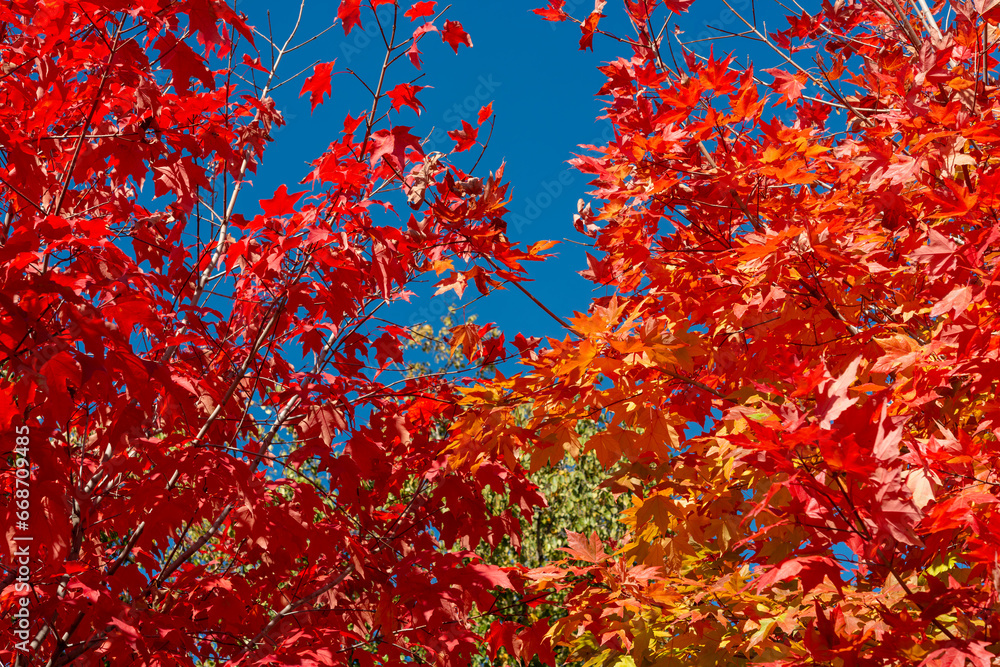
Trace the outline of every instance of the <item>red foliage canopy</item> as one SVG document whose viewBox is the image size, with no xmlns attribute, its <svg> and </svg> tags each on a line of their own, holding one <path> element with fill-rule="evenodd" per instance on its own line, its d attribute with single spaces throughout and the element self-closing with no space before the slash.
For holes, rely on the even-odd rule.
<svg viewBox="0 0 1000 667">
<path fill-rule="evenodd" d="M 515 586 L 502 571 L 478 561 L 470 547 L 518 533 L 512 512 L 492 517 L 483 503 L 484 487 L 513 494 L 525 514 L 542 501 L 521 475 L 496 465 L 448 466 L 434 428 L 457 408 L 450 379 L 438 375 L 386 380 L 410 331 L 382 320 L 380 311 L 426 271 L 452 261 L 484 289 L 496 270 L 517 281 L 527 256 L 498 232 L 507 194 L 501 167 L 477 180 L 439 155 L 425 156 L 419 138 L 384 111 L 404 103 L 419 111 L 418 86 L 381 77 L 369 113 L 345 121 L 343 133 L 313 163 L 299 185 L 283 185 L 258 207 L 240 198 L 282 119 L 271 98 L 296 42 L 269 41 L 222 1 L 18 0 L 0 6 L 0 136 L 3 225 L 0 248 L 0 452 L 9 463 L 0 475 L 4 523 L 2 609 L 15 623 L 0 630 L 0 658 L 6 664 L 189 664 L 197 659 L 240 664 L 399 664 L 419 659 L 464 666 L 481 642 L 472 629 L 474 617 L 493 607 L 492 589 Z M 416 43 L 403 17 L 384 28 L 391 37 L 383 73 Z M 301 86 L 314 107 L 330 94 L 333 63 L 319 63 Z M 344 31 L 379 18 L 356 2 L 341 3 Z M 408 201 L 415 211 L 404 224 L 378 223 L 371 213 Z M 457 21 L 446 21 L 439 34 L 454 49 L 472 42 Z M 463 149 L 476 148 L 478 127 L 455 128 Z M 416 3 L 407 17 L 427 17 L 433 3 Z M 152 182 L 155 209 L 140 190 Z M 416 27 L 418 36 L 437 29 L 427 21 Z"/>
</svg>

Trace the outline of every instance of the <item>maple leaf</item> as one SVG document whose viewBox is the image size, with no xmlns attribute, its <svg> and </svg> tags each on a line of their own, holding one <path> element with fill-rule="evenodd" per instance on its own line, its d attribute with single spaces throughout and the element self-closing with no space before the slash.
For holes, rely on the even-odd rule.
<svg viewBox="0 0 1000 667">
<path fill-rule="evenodd" d="M 972 302 L 973 298 L 972 288 L 968 286 L 957 287 L 950 292 L 930 310 L 931 317 L 938 317 L 951 311 L 956 317 L 965 311 Z"/>
<path fill-rule="evenodd" d="M 340 410 L 330 406 L 311 406 L 308 415 L 300 421 L 298 427 L 304 439 L 310 438 L 315 433 L 326 446 L 330 446 L 333 442 L 337 432 L 346 430 L 348 426 Z"/>
<path fill-rule="evenodd" d="M 186 10 L 191 27 L 199 42 L 207 46 L 209 50 L 214 47 L 218 47 L 220 57 L 228 54 L 228 45 L 223 39 L 219 32 L 218 23 L 220 19 L 227 19 L 228 23 L 239 31 L 242 35 L 252 42 L 252 34 L 230 7 L 221 8 L 208 0 L 189 0 Z"/>
<path fill-rule="evenodd" d="M 433 15 L 436 2 L 432 0 L 433 1 L 424 1 L 414 2 L 410 9 L 403 14 L 412 21 L 414 21 L 420 18 Z"/>
<path fill-rule="evenodd" d="M 322 102 L 324 95 L 332 95 L 331 81 L 332 69 L 335 61 L 331 61 L 326 63 L 319 63 L 314 67 L 313 74 L 306 78 L 300 91 L 299 97 L 308 92 L 310 93 L 311 111 L 314 111 L 317 106 Z"/>
<path fill-rule="evenodd" d="M 349 34 L 355 25 L 361 25 L 360 16 L 361 0 L 340 0 L 337 14 L 338 18 L 342 23 L 345 35 Z"/>
<path fill-rule="evenodd" d="M 906 477 L 906 486 L 910 489 L 912 501 L 917 508 L 923 510 L 935 497 L 934 490 L 932 484 L 932 475 L 920 468 L 916 468 L 909 471 Z"/>
<path fill-rule="evenodd" d="M 434 31 L 438 30 L 432 22 L 428 22 L 415 29 L 412 35 L 412 39 L 411 44 L 407 52 L 412 64 L 419 70 L 422 66 L 422 62 L 420 58 L 421 53 L 418 48 L 418 42 L 421 37 L 428 32 Z"/>
<path fill-rule="evenodd" d="M 349 114 L 345 116 L 343 131 L 345 135 L 350 136 L 356 132 L 361 123 L 367 115 L 367 112 L 364 112 L 356 118 L 352 118 Z"/>
<path fill-rule="evenodd" d="M 203 57 L 199 55 L 183 40 L 179 40 L 173 35 L 167 32 L 154 45 L 161 53 L 161 60 L 164 66 L 171 70 L 173 77 L 173 84 L 179 92 L 184 93 L 189 91 L 190 80 L 193 78 L 199 80 L 206 89 L 214 89 L 214 79 Z"/>
<path fill-rule="evenodd" d="M 582 35 L 579 44 L 580 50 L 589 50 L 593 51 L 593 40 L 594 34 L 598 27 L 599 21 L 605 16 L 598 10 L 594 10 L 580 25 Z"/>
<path fill-rule="evenodd" d="M 787 106 L 791 106 L 795 101 L 801 97 L 801 92 L 804 88 L 807 79 L 805 74 L 800 72 L 790 73 L 778 68 L 762 70 L 774 76 L 774 81 L 771 85 L 772 89 L 781 94 L 782 99 L 785 100 Z"/>
<path fill-rule="evenodd" d="M 258 71 L 268 74 L 270 73 L 261 63 L 260 58 L 258 57 L 251 58 L 248 54 L 244 54 L 242 62 L 249 67 Z"/>
<path fill-rule="evenodd" d="M 465 272 L 453 271 L 449 276 L 435 284 L 437 289 L 433 295 L 436 296 L 453 289 L 460 300 L 463 296 L 465 288 L 467 284 L 467 278 Z"/>
<path fill-rule="evenodd" d="M 984 641 L 974 641 L 970 642 L 954 641 L 952 645 L 933 651 L 920 663 L 921 667 L 964 667 L 969 664 L 973 667 L 989 667 L 995 663 L 995 656 L 989 649 L 989 644 Z"/>
<path fill-rule="evenodd" d="M 490 649 L 490 659 L 495 660 L 500 648 L 503 648 L 515 656 L 520 657 L 517 653 L 517 647 L 521 644 L 520 640 L 515 643 L 515 636 L 519 628 L 516 623 L 500 621 L 493 621 L 485 637 Z"/>
<path fill-rule="evenodd" d="M 903 432 L 902 424 L 898 424 L 895 428 L 892 428 L 893 424 L 887 417 L 887 405 L 883 403 L 882 412 L 879 421 L 878 429 L 875 441 L 873 445 L 873 453 L 879 460 L 886 461 L 891 461 L 899 456 L 900 452 L 899 444 L 902 440 Z"/>
<path fill-rule="evenodd" d="M 272 217 L 278 217 L 290 214 L 294 212 L 294 207 L 297 202 L 307 191 L 302 191 L 295 193 L 289 194 L 286 185 L 282 184 L 276 191 L 273 197 L 267 200 L 261 200 L 260 203 L 265 216 Z"/>
<path fill-rule="evenodd" d="M 558 241 L 548 240 L 541 240 L 532 244 L 528 249 L 528 254 L 533 256 L 542 257 L 548 257 L 553 255 L 539 255 L 543 252 L 548 249 L 553 247 L 559 243 Z"/>
<path fill-rule="evenodd" d="M 670 11 L 679 14 L 686 12 L 694 2 L 694 0 L 664 0 L 664 6 Z"/>
<path fill-rule="evenodd" d="M 876 343 L 883 349 L 884 353 L 871 368 L 873 372 L 887 372 L 895 370 L 904 370 L 914 365 L 921 353 L 921 346 L 910 337 L 904 334 L 897 334 L 888 338 L 876 339 Z"/>
<path fill-rule="evenodd" d="M 492 102 L 481 108 L 478 114 L 477 121 L 478 125 L 481 125 L 493 115 Z"/>
<path fill-rule="evenodd" d="M 391 129 L 384 129 L 372 134 L 371 139 L 372 146 L 371 151 L 371 162 L 373 166 L 382 157 L 391 165 L 395 172 L 401 174 L 405 168 L 407 147 L 415 150 L 419 156 L 424 154 L 417 138 L 409 132 L 412 128 L 405 126 L 396 126 Z"/>
<path fill-rule="evenodd" d="M 415 86 L 408 84 L 399 84 L 385 94 L 391 99 L 392 106 L 398 111 L 404 105 L 412 108 L 419 117 L 423 104 L 417 99 L 416 94 L 426 87 L 420 86 Z"/>
<path fill-rule="evenodd" d="M 956 254 L 958 249 L 955 243 L 936 229 L 930 228 L 927 232 L 927 245 L 914 251 L 911 255 L 914 261 L 928 264 L 928 268 L 932 275 L 939 275 L 953 269 L 957 264 Z"/>
<path fill-rule="evenodd" d="M 162 194 L 169 190 L 176 194 L 179 208 L 184 211 L 190 210 L 196 202 L 199 188 L 210 190 L 211 184 L 207 177 L 203 168 L 195 163 L 190 156 L 182 156 L 178 153 L 174 153 L 171 157 L 166 160 L 151 165 L 155 174 L 154 179 L 156 195 Z"/>
<path fill-rule="evenodd" d="M 589 537 L 582 534 L 571 531 L 567 531 L 567 536 L 568 546 L 560 549 L 576 559 L 590 563 L 601 563 L 608 559 L 609 555 L 604 551 L 604 547 L 602 541 L 598 537 L 596 532 L 592 532 Z"/>
<path fill-rule="evenodd" d="M 565 5 L 565 0 L 550 0 L 546 8 L 533 9 L 533 13 L 537 14 L 547 21 L 559 22 L 567 20 L 570 17 L 562 10 Z"/>
<path fill-rule="evenodd" d="M 403 362 L 402 350 L 398 336 L 386 332 L 374 342 L 374 347 L 376 351 L 376 360 L 380 368 L 384 368 L 389 362 L 399 363 Z"/>
<path fill-rule="evenodd" d="M 479 131 L 473 126 L 466 121 L 462 121 L 463 127 L 461 130 L 454 130 L 447 133 L 450 138 L 456 141 L 456 146 L 453 152 L 463 152 L 470 149 L 475 145 Z"/>
<path fill-rule="evenodd" d="M 840 590 L 843 586 L 840 566 L 833 558 L 821 556 L 809 556 L 784 561 L 780 565 L 770 568 L 757 581 L 757 589 L 758 593 L 775 584 L 792 579 L 798 579 L 801 583 L 803 592 L 808 593 L 822 583 L 827 576 Z"/>
<path fill-rule="evenodd" d="M 848 408 L 858 402 L 859 398 L 849 396 L 847 391 L 857 378 L 857 371 L 863 357 L 856 357 L 848 366 L 840 377 L 835 380 L 826 382 L 823 390 L 824 400 L 817 405 L 817 411 L 824 427 L 829 428 L 834 420 Z"/>
<path fill-rule="evenodd" d="M 506 571 L 497 566 L 484 563 L 477 563 L 469 566 L 469 570 L 485 580 L 490 587 L 499 587 L 511 590 L 515 590 Z"/>
<path fill-rule="evenodd" d="M 473 46 L 471 38 L 464 30 L 459 22 L 450 20 L 445 22 L 441 31 L 442 41 L 450 45 L 457 55 L 459 45 L 463 44 L 470 48 Z"/>
<path fill-rule="evenodd" d="M 111 617 L 110 624 L 112 625 L 125 635 L 130 645 L 136 645 L 141 639 L 141 633 L 133 626 L 116 617 Z"/>
</svg>

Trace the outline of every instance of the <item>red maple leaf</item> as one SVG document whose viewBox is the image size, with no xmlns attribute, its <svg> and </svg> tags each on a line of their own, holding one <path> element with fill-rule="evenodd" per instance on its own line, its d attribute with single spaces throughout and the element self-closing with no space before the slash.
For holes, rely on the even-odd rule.
<svg viewBox="0 0 1000 667">
<path fill-rule="evenodd" d="M 410 9 L 403 14 L 412 21 L 414 21 L 419 18 L 433 15 L 436 2 L 432 0 L 428 1 L 415 2 Z"/>
<path fill-rule="evenodd" d="M 562 10 L 566 0 L 550 0 L 547 8 L 534 9 L 533 12 L 547 21 L 559 22 L 564 21 L 568 18 L 568 14 Z"/>
<path fill-rule="evenodd" d="M 463 128 L 459 130 L 448 131 L 448 136 L 457 142 L 454 152 L 463 152 L 470 149 L 476 142 L 479 130 L 463 119 Z"/>
<path fill-rule="evenodd" d="M 989 667 L 995 664 L 996 657 L 989 649 L 990 644 L 984 641 L 964 642 L 955 641 L 954 645 L 939 649 L 929 654 L 922 664 L 932 665 L 939 665 L 943 667 L 963 667 L 967 665 L 974 667 Z"/>
<path fill-rule="evenodd" d="M 858 397 L 853 397 L 848 394 L 848 389 L 857 378 L 857 373 L 862 357 L 857 357 L 850 363 L 841 376 L 834 380 L 826 380 L 823 387 L 824 400 L 818 401 L 817 410 L 824 424 L 830 424 L 849 407 L 858 401 Z"/>
<path fill-rule="evenodd" d="M 402 173 L 404 169 L 406 148 L 412 148 L 423 156 L 419 140 L 409 132 L 410 127 L 402 126 L 395 126 L 390 130 L 382 129 L 371 136 L 372 147 L 371 152 L 371 164 L 376 164 L 379 159 L 384 157 L 397 173 Z"/>
<path fill-rule="evenodd" d="M 433 295 L 436 296 L 453 289 L 460 300 L 463 296 L 468 280 L 464 272 L 454 271 L 434 285 L 437 289 Z"/>
<path fill-rule="evenodd" d="M 939 275 L 953 269 L 957 264 L 958 246 L 949 238 L 934 228 L 929 228 L 927 234 L 927 245 L 916 250 L 911 254 L 911 258 L 918 263 L 927 263 L 929 271 L 932 275 Z"/>
<path fill-rule="evenodd" d="M 459 45 L 464 44 L 469 47 L 473 46 L 471 38 L 464 30 L 461 24 L 456 21 L 446 21 L 441 32 L 442 40 L 450 45 L 457 55 Z"/>
<path fill-rule="evenodd" d="M 770 569 L 757 580 L 757 593 L 777 583 L 797 578 L 801 583 L 803 591 L 807 593 L 822 583 L 825 577 L 829 577 L 832 582 L 839 588 L 843 586 L 840 567 L 833 558 L 821 556 L 809 556 L 789 559 Z"/>
<path fill-rule="evenodd" d="M 402 106 L 409 106 L 419 115 L 424 105 L 417 99 L 416 94 L 425 87 L 421 86 L 414 86 L 409 84 L 401 83 L 385 94 L 391 99 L 392 105 L 398 112 Z"/>
<path fill-rule="evenodd" d="M 417 69 L 421 69 L 422 65 L 420 57 L 421 53 L 418 48 L 418 41 L 425 33 L 438 30 L 432 22 L 428 22 L 415 29 L 412 35 L 412 42 L 407 52 L 407 54 L 413 64 Z"/>
<path fill-rule="evenodd" d="M 665 0 L 664 5 L 668 10 L 678 14 L 686 12 L 694 1 L 695 0 Z"/>
<path fill-rule="evenodd" d="M 801 97 L 801 92 L 804 88 L 807 79 L 805 74 L 799 72 L 793 73 L 788 72 L 779 68 L 772 68 L 763 70 L 773 76 L 775 80 L 771 85 L 772 89 L 779 93 L 788 106 L 791 106 L 794 101 Z"/>
<path fill-rule="evenodd" d="M 314 111 L 316 107 L 322 102 L 324 95 L 332 95 L 331 80 L 332 68 L 335 61 L 331 61 L 326 63 L 318 63 L 314 68 L 313 74 L 305 79 L 300 93 L 300 97 L 308 91 L 310 93 L 311 111 Z"/>
<path fill-rule="evenodd" d="M 492 107 L 492 102 L 491 102 L 480 109 L 477 120 L 479 125 L 481 125 L 492 116 L 493 112 Z"/>
<path fill-rule="evenodd" d="M 161 53 L 161 60 L 164 66 L 170 70 L 173 76 L 173 85 L 180 93 L 186 93 L 189 89 L 190 79 L 195 78 L 207 89 L 214 89 L 214 80 L 204 58 L 198 54 L 183 40 L 179 40 L 173 35 L 168 33 L 157 40 L 155 46 Z"/>
<path fill-rule="evenodd" d="M 511 590 L 515 590 L 506 571 L 503 569 L 494 565 L 483 563 L 477 563 L 469 566 L 469 570 L 477 576 L 485 581 L 489 587 L 501 587 Z"/>
<path fill-rule="evenodd" d="M 568 547 L 564 547 L 560 549 L 574 558 L 585 562 L 594 563 L 600 563 L 609 558 L 608 554 L 604 551 L 604 546 L 602 542 L 595 531 L 589 537 L 582 534 L 567 530 L 567 535 Z"/>
<path fill-rule="evenodd" d="M 593 37 L 599 22 L 604 16 L 600 11 L 594 10 L 580 25 L 582 36 L 579 43 L 580 50 L 589 50 L 593 51 Z"/>
<path fill-rule="evenodd" d="M 338 10 L 338 17 L 342 22 L 345 34 L 349 34 L 355 25 L 360 25 L 360 14 L 361 0 L 342 0 Z"/>
<path fill-rule="evenodd" d="M 245 54 L 244 53 L 242 63 L 252 68 L 262 72 L 269 75 L 269 71 L 262 65 L 259 57 L 250 58 L 249 54 Z"/>
<path fill-rule="evenodd" d="M 277 217 L 293 213 L 295 204 L 307 191 L 302 191 L 288 195 L 287 185 L 283 184 L 276 190 L 273 198 L 259 201 L 265 216 L 272 217 Z"/>
</svg>

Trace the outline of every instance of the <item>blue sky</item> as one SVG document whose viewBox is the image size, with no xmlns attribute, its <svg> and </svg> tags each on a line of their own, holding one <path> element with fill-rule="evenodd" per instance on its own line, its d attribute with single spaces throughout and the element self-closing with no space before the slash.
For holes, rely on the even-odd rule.
<svg viewBox="0 0 1000 667">
<path fill-rule="evenodd" d="M 530 11 L 545 2 L 490 2 L 455 0 L 444 17 L 460 21 L 473 40 L 472 50 L 461 46 L 457 55 L 433 33 L 421 40 L 425 76 L 416 83 L 428 87 L 418 95 L 426 108 L 419 119 L 409 108 L 391 118 L 394 124 L 413 125 L 427 137 L 433 127 L 445 131 L 458 127 L 462 118 L 473 121 L 480 107 L 492 101 L 497 120 L 490 146 L 476 172 L 481 176 L 506 160 L 505 177 L 513 185 L 507 236 L 526 245 L 541 239 L 589 240 L 573 231 L 572 220 L 579 197 L 587 198 L 587 178 L 566 164 L 580 144 L 602 144 L 611 137 L 608 122 L 597 120 L 603 104 L 596 94 L 605 79 L 596 67 L 631 53 L 625 46 L 599 35 L 594 39 L 594 52 L 578 50 L 579 28 L 573 23 L 547 23 Z M 292 53 L 280 71 L 287 76 L 317 61 L 335 60 L 332 98 L 311 114 L 307 98 L 297 98 L 302 78 L 276 91 L 275 100 L 289 124 L 278 132 L 254 180 L 254 188 L 241 202 L 242 213 L 254 215 L 257 199 L 268 198 L 283 181 L 292 184 L 308 171 L 306 164 L 338 136 L 346 112 L 355 117 L 370 106 L 370 96 L 346 68 L 351 68 L 373 85 L 385 51 L 369 10 L 362 14 L 365 31 L 356 28 L 346 37 L 340 24 L 308 46 Z M 531 267 L 532 292 L 558 314 L 564 317 L 586 309 L 594 294 L 592 284 L 575 274 L 586 267 L 585 247 L 563 242 L 553 250 L 559 256 Z M 515 333 L 564 337 L 558 325 L 519 292 L 510 288 L 477 302 L 471 307 L 481 322 L 496 321 L 511 339 Z M 237 8 L 248 15 L 251 24 L 266 32 L 268 16 L 277 42 L 283 41 L 298 12 L 297 1 L 239 0 Z M 738 31 L 737 18 L 719 0 L 700 0 L 682 21 L 688 40 L 718 35 L 705 27 L 711 25 Z M 406 324 L 428 321 L 435 325 L 453 296 L 429 300 L 426 289 L 413 303 L 394 306 L 393 319 Z M 295 43 L 332 24 L 339 3 L 328 0 L 307 0 L 303 24 Z M 607 5 L 601 27 L 621 34 L 628 34 L 620 2 Z M 390 86 L 421 74 L 404 58 L 390 70 Z M 580 19 L 593 9 L 592 0 L 569 0 L 564 9 Z M 747 39 L 719 41 L 715 51 L 750 48 Z M 457 165 L 469 170 L 478 153 L 456 156 Z M 750 0 L 733 0 L 731 6 L 750 15 Z M 450 140 L 424 148 L 449 150 Z M 391 6 L 382 6 L 379 13 L 391 16 Z M 257 41 L 266 65 L 265 42 Z M 707 54 L 709 43 L 704 42 L 697 49 Z M 476 296 L 471 288 L 463 301 Z M 409 209 L 399 211 L 405 221 Z M 411 3 L 401 0 L 404 10 Z"/>
</svg>

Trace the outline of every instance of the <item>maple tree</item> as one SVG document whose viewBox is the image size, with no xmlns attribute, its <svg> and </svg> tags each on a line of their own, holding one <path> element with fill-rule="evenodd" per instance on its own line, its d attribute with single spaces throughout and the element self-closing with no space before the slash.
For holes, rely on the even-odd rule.
<svg viewBox="0 0 1000 667">
<path fill-rule="evenodd" d="M 383 47 L 377 80 L 356 80 L 329 61 L 310 64 L 300 88 L 312 108 L 329 101 L 336 81 L 367 87 L 371 108 L 344 120 L 343 131 L 304 171 L 258 202 L 246 201 L 249 183 L 282 120 L 272 92 L 296 79 L 298 48 L 321 35 L 300 35 L 303 9 L 286 40 L 262 31 L 224 2 L 205 0 L 15 0 L 0 7 L 0 202 L 4 219 L 0 245 L 0 452 L 6 464 L 0 474 L 5 533 L 0 609 L 13 622 L 0 628 L 0 661 L 14 665 L 167 664 L 466 664 L 484 640 L 475 631 L 511 579 L 473 551 L 477 545 L 517 539 L 521 520 L 544 502 L 520 469 L 489 463 L 449 464 L 438 431 L 457 409 L 456 383 L 446 372 L 405 376 L 398 371 L 410 330 L 385 318 L 426 272 L 445 274 L 443 289 L 522 280 L 524 262 L 537 259 L 501 234 L 507 193 L 502 164 L 481 177 L 470 174 L 486 147 L 479 129 L 493 122 L 491 107 L 451 131 L 450 153 L 425 153 L 405 115 L 422 111 L 413 78 L 434 33 L 456 53 L 472 39 L 433 2 L 341 1 L 338 31 L 369 30 Z M 505 354 L 503 337 L 482 341 L 479 327 L 465 331 L 474 368 L 494 363 Z M 519 514 L 486 506 L 486 487 L 511 498 Z M 392 5 L 391 21 L 375 13 L 380 5 Z"/>
<path fill-rule="evenodd" d="M 588 311 L 560 321 L 568 335 L 520 349 L 522 370 L 464 390 L 464 411 L 450 428 L 451 463 L 510 461 L 526 450 L 535 469 L 583 449 L 609 467 L 607 485 L 632 497 L 626 542 L 616 549 L 596 535 L 569 534 L 566 558 L 525 572 L 528 592 L 565 594 L 567 615 L 552 621 L 545 637 L 588 665 L 992 665 L 1000 654 L 1000 574 L 997 322 L 1000 221 L 996 214 L 1000 156 L 1000 90 L 996 83 L 997 10 L 992 2 L 830 2 L 788 17 L 788 29 L 766 33 L 753 14 L 740 17 L 760 57 L 777 65 L 760 71 L 731 57 L 697 53 L 675 21 L 690 1 L 628 0 L 622 12 L 635 34 L 608 33 L 603 0 L 588 15 L 573 18 L 562 0 L 535 11 L 545 20 L 579 24 L 582 50 L 603 34 L 620 42 L 624 55 L 600 67 L 613 141 L 586 149 L 572 163 L 592 179 L 594 202 L 581 202 L 574 224 L 593 246 L 583 275 L 603 289 Z M 515 631 L 498 624 L 492 640 L 514 656 L 528 656 Z M 601 414 L 607 427 L 583 442 L 573 425 Z"/>
</svg>

